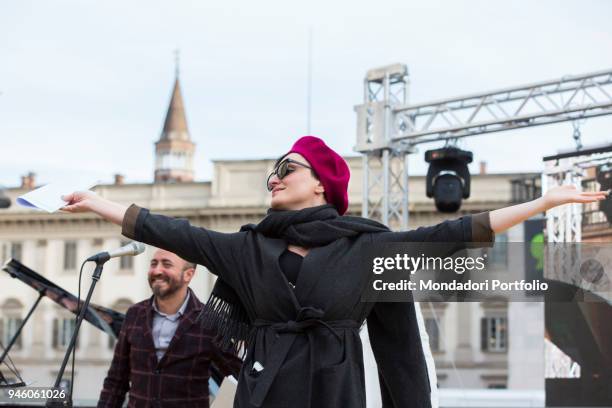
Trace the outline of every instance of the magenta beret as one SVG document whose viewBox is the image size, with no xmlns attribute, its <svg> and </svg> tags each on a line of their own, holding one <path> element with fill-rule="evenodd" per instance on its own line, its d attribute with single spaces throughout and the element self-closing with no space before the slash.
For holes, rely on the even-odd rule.
<svg viewBox="0 0 612 408">
<path fill-rule="evenodd" d="M 344 214 L 348 207 L 348 184 L 350 177 L 350 171 L 346 162 L 340 155 L 330 148 L 319 138 L 312 136 L 304 136 L 297 140 L 287 154 L 294 152 L 301 155 L 309 162 L 325 189 L 325 195 L 327 202 L 335 207 L 340 215 Z"/>
</svg>

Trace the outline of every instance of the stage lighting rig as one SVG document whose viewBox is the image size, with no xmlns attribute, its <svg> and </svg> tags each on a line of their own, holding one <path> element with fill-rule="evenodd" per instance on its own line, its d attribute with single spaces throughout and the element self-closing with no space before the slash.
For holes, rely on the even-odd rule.
<svg viewBox="0 0 612 408">
<path fill-rule="evenodd" d="M 426 193 L 427 197 L 433 197 L 435 202 L 436 208 L 441 212 L 450 213 L 458 211 L 461 205 L 462 199 L 470 197 L 470 176 L 467 164 L 473 161 L 473 156 L 472 152 L 462 150 L 456 147 L 445 147 L 437 149 L 425 151 L 425 161 L 430 163 L 426 179 Z"/>
</svg>

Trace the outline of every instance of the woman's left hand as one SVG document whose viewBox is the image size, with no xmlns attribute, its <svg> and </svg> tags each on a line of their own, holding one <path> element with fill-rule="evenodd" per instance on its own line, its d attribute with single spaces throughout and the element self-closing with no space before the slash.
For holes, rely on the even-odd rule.
<svg viewBox="0 0 612 408">
<path fill-rule="evenodd" d="M 494 210 L 489 213 L 490 223 L 491 229 L 496 233 L 502 232 L 522 222 L 531 217 L 546 211 L 557 206 L 570 203 L 590 203 L 599 201 L 608 198 L 610 191 L 604 191 L 584 192 L 580 191 L 573 185 L 563 185 L 549 189 L 543 196 L 538 199 Z"/>
<path fill-rule="evenodd" d="M 575 185 L 562 185 L 549 189 L 543 196 L 544 201 L 547 208 L 548 209 L 564 204 L 571 203 L 589 203 L 599 201 L 605 199 L 609 196 L 610 191 L 603 191 L 583 192 L 578 190 Z"/>
</svg>

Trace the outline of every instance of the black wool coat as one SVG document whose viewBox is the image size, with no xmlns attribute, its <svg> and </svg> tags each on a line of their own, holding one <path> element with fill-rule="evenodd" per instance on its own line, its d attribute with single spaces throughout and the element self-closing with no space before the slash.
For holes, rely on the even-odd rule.
<svg viewBox="0 0 612 408">
<path fill-rule="evenodd" d="M 190 225 L 188 221 L 151 213 L 133 204 L 125 215 L 122 232 L 126 237 L 174 252 L 186 260 L 203 265 L 222 278 L 237 292 L 256 330 L 240 374 L 234 406 L 240 408 L 268 407 L 273 408 L 366 408 L 362 346 L 358 330 L 367 318 L 370 340 L 377 364 L 384 408 L 430 407 L 430 387 L 413 303 L 368 303 L 360 301 L 363 290 L 370 276 L 356 271 L 363 270 L 357 263 L 364 245 L 386 242 L 456 242 L 455 251 L 465 247 L 467 242 L 494 242 L 494 234 L 490 227 L 488 212 L 471 215 L 410 231 L 363 233 L 354 238 L 341 238 L 325 246 L 312 248 L 303 260 L 295 288 L 291 288 L 279 266 L 279 257 L 288 246 L 284 240 L 267 237 L 252 230 L 224 233 Z"/>
</svg>

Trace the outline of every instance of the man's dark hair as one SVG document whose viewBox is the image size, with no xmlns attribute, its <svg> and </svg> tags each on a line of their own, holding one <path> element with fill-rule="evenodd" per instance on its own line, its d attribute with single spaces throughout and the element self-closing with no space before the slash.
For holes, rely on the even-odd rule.
<svg viewBox="0 0 612 408">
<path fill-rule="evenodd" d="M 190 262 L 185 261 L 185 263 L 183 267 L 182 271 L 193 268 L 195 270 L 197 266 L 197 264 Z"/>
</svg>

